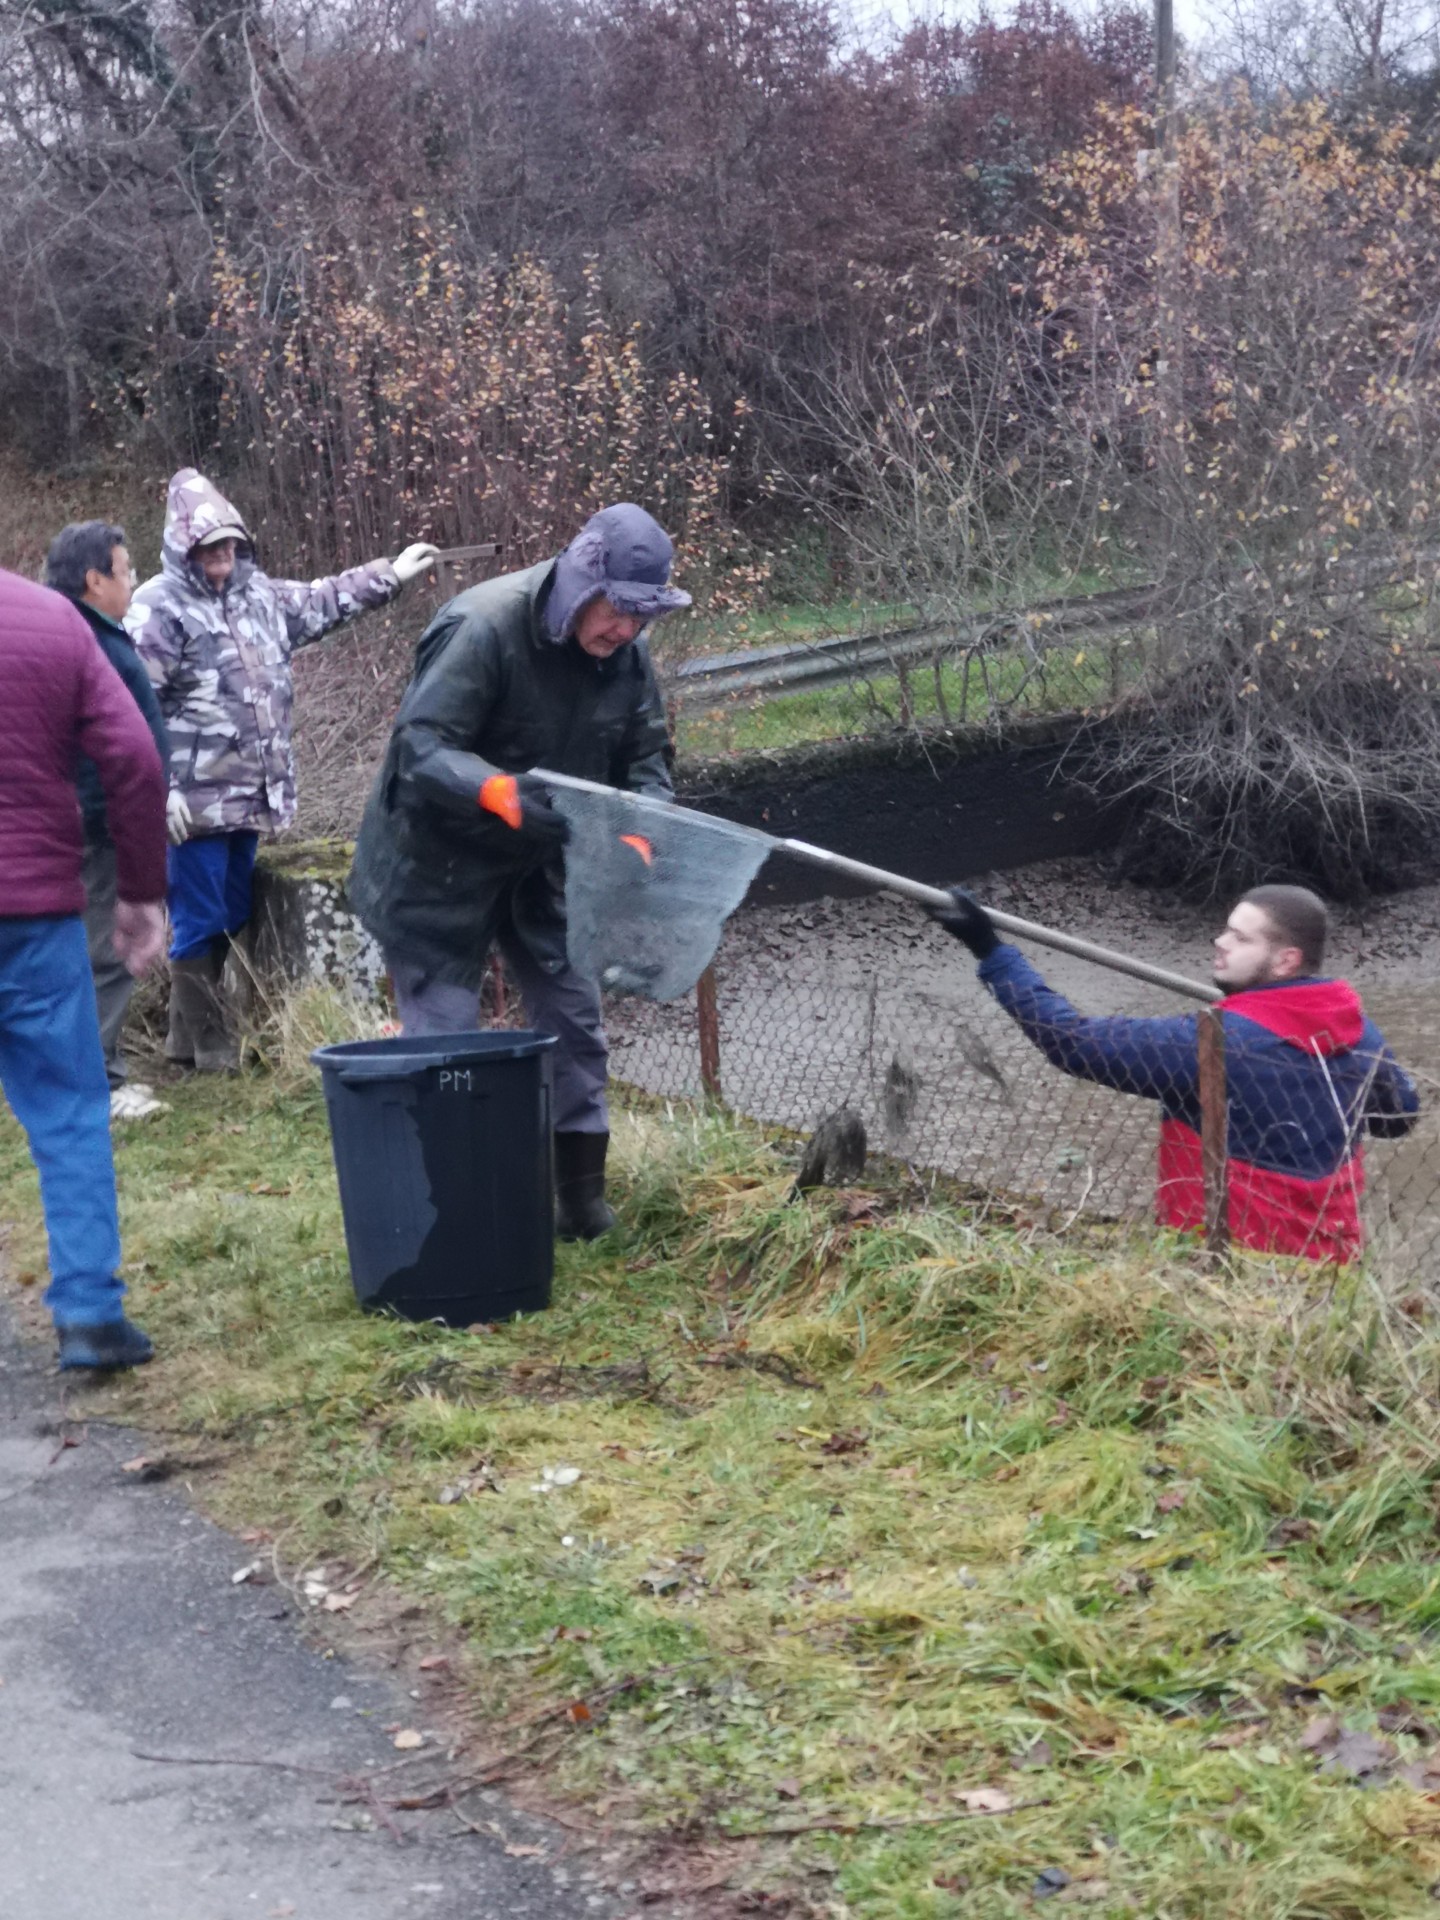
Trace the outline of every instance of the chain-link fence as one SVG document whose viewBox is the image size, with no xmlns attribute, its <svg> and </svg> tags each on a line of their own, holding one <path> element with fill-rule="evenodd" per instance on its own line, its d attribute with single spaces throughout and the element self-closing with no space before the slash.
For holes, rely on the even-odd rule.
<svg viewBox="0 0 1440 1920">
<path fill-rule="evenodd" d="M 606 1003 L 614 1078 L 655 1095 L 720 1099 L 737 1112 L 807 1134 L 840 1107 L 863 1119 L 871 1147 L 919 1168 L 939 1170 L 986 1194 L 1035 1202 L 1054 1225 L 1083 1216 L 1173 1222 L 1216 1234 L 1227 1217 L 1238 1241 L 1343 1258 L 1354 1250 L 1358 1221 L 1389 1267 L 1425 1273 L 1440 1266 L 1440 1061 L 1407 1053 L 1403 1074 L 1340 992 L 1318 993 L 1302 1006 L 1257 994 L 1247 1019 L 1213 1023 L 1224 1057 L 1202 1100 L 1200 1028 L 1214 1017 L 1179 999 L 1053 955 L 1036 954 L 1038 966 L 1089 1012 L 1158 1016 L 1141 1031 L 1115 1020 L 1073 1029 L 1023 965 L 1004 961 L 998 983 L 1019 1021 L 977 979 L 969 955 L 919 917 L 869 901 L 855 909 L 874 937 L 832 939 L 825 912 L 736 916 L 700 992 L 664 1006 L 627 998 Z"/>
</svg>

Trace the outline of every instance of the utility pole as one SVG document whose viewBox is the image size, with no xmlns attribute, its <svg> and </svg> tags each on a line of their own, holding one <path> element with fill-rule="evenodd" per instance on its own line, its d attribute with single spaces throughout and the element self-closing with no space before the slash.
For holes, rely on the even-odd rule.
<svg viewBox="0 0 1440 1920">
<path fill-rule="evenodd" d="M 1157 478 L 1162 482 L 1166 531 L 1171 531 L 1180 508 L 1179 484 L 1183 476 L 1183 327 L 1182 310 L 1183 251 L 1178 148 L 1179 118 L 1176 100 L 1176 51 L 1173 0 L 1155 0 L 1156 88 L 1155 150 L 1156 154 L 1156 265 L 1158 359 L 1156 369 L 1157 430 L 1156 453 Z"/>
</svg>

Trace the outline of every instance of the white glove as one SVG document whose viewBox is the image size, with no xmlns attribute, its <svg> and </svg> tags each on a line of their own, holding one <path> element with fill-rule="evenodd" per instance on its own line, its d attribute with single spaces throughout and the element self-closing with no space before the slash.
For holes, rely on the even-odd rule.
<svg viewBox="0 0 1440 1920">
<path fill-rule="evenodd" d="M 439 554 L 439 548 L 430 543 L 414 543 L 403 550 L 391 563 L 402 585 L 406 584 L 433 565 Z"/>
<path fill-rule="evenodd" d="M 192 814 L 184 795 L 178 788 L 171 788 L 167 796 L 166 807 L 166 827 L 168 837 L 171 843 L 178 846 L 188 838 L 192 824 Z"/>
</svg>

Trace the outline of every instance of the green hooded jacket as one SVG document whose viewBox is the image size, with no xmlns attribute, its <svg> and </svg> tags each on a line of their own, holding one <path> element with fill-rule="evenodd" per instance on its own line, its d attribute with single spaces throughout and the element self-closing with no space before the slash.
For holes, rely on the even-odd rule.
<svg viewBox="0 0 1440 1920">
<path fill-rule="evenodd" d="M 548 562 L 472 587 L 442 608 L 418 642 L 415 666 L 362 821 L 348 886 L 352 907 L 386 952 L 425 968 L 439 981 L 478 987 L 496 933 L 511 925 L 542 965 L 555 972 L 565 964 L 563 871 L 478 803 L 481 784 L 495 772 L 518 774 L 539 767 L 670 799 L 665 711 L 643 637 L 601 662 L 584 653 L 572 637 L 556 641 L 542 617 L 556 567 Z"/>
</svg>

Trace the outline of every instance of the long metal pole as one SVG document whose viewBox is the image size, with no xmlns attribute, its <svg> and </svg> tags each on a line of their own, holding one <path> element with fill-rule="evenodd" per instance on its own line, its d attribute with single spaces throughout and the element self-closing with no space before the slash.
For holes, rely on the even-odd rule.
<svg viewBox="0 0 1440 1920">
<path fill-rule="evenodd" d="M 1206 1003 L 1220 999 L 1219 989 L 1089 941 L 986 906 L 985 910 L 998 930 L 1061 951 L 1109 969 Z M 775 849 L 844 876 L 930 907 L 944 907 L 952 903 L 945 890 L 870 866 L 797 840 L 781 839 L 774 842 Z"/>
<path fill-rule="evenodd" d="M 620 797 L 644 807 L 678 811 L 701 818 L 730 833 L 763 842 L 771 852 L 781 852 L 838 875 L 932 908 L 949 906 L 951 896 L 942 889 L 864 863 L 799 840 L 776 837 L 752 827 L 722 820 L 699 809 L 677 808 L 674 803 L 622 791 L 597 782 L 536 768 L 533 777 L 563 789 Z M 1089 941 L 998 910 L 986 908 L 997 929 L 1208 1004 L 1222 997 L 1217 988 Z"/>
</svg>

